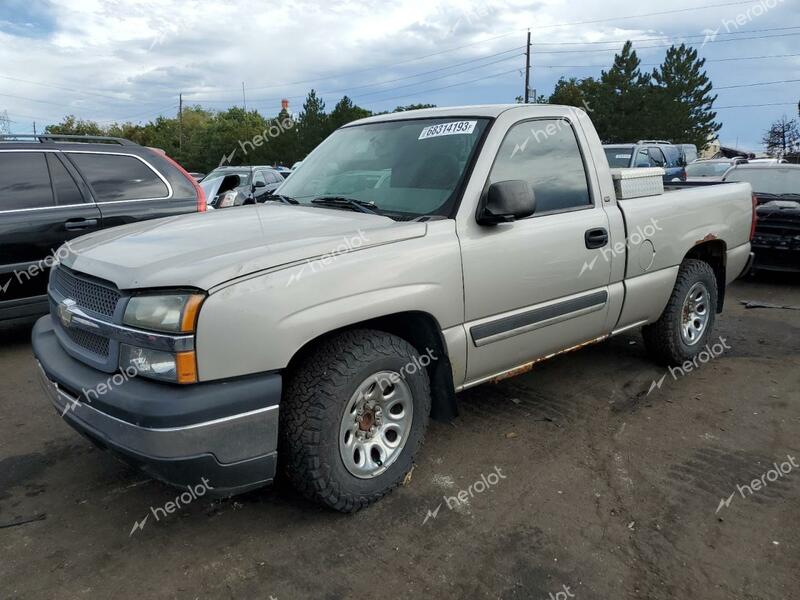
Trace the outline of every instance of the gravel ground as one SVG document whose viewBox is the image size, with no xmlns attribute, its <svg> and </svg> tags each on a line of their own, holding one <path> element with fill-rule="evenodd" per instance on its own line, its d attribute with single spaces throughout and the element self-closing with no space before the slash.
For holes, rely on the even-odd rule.
<svg viewBox="0 0 800 600">
<path fill-rule="evenodd" d="M 433 423 L 410 481 L 383 501 L 355 515 L 344 516 L 307 503 L 281 485 L 223 501 L 200 498 L 134 531 L 133 524 L 176 497 L 180 492 L 150 480 L 97 449 L 64 424 L 39 390 L 28 340 L 30 327 L 0 328 L 0 598 L 253 598 L 268 599 L 402 597 L 584 600 L 617 598 L 784 599 L 800 597 L 800 467 L 800 414 L 800 310 L 744 308 L 741 299 L 800 306 L 800 279 L 783 277 L 744 280 L 730 288 L 726 308 L 715 329 L 729 347 L 692 373 L 674 375 L 648 361 L 638 332 L 543 363 L 524 376 L 472 389 L 460 396 L 462 415 L 452 424 Z"/>
</svg>

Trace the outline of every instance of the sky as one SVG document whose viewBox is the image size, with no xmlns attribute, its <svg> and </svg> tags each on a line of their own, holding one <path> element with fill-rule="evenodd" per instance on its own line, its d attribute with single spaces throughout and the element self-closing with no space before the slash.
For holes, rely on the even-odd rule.
<svg viewBox="0 0 800 600">
<path fill-rule="evenodd" d="M 626 39 L 632 39 L 646 71 L 660 63 L 669 44 L 685 41 L 698 48 L 716 90 L 722 144 L 760 152 L 763 133 L 779 117 L 796 118 L 800 96 L 800 0 L 678 0 L 666 3 L 577 0 L 516 1 L 350 0 L 267 2 L 236 0 L 207 2 L 196 0 L 0 0 L 0 118 L 6 110 L 14 133 L 32 133 L 34 120 L 38 131 L 70 114 L 107 124 L 113 121 L 141 122 L 177 113 L 179 92 L 185 104 L 220 109 L 243 104 L 243 82 L 245 104 L 267 116 L 278 113 L 281 98 L 289 99 L 291 113 L 299 112 L 308 89 L 315 88 L 330 108 L 346 93 L 360 106 L 379 112 L 419 101 L 444 106 L 511 102 L 524 91 L 524 49 L 528 27 L 532 36 L 532 89 L 548 96 L 560 77 L 599 76 Z"/>
</svg>

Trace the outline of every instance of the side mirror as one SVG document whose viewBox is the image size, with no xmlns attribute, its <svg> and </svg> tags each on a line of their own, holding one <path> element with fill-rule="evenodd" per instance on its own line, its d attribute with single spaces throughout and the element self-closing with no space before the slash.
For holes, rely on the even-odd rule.
<svg viewBox="0 0 800 600">
<path fill-rule="evenodd" d="M 482 225 L 496 225 L 500 223 L 506 223 L 533 215 L 535 208 L 535 197 L 534 192 L 529 183 L 523 180 L 508 180 L 495 183 L 491 185 L 482 199 L 477 216 L 477 222 Z"/>
<path fill-rule="evenodd" d="M 264 181 L 258 180 L 260 181 L 256 181 L 253 186 L 255 190 L 255 188 L 261 188 L 266 187 L 266 183 Z"/>
</svg>

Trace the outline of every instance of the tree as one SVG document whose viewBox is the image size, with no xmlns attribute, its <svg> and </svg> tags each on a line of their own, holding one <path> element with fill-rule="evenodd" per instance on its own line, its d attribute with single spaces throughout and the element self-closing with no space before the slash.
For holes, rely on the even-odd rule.
<svg viewBox="0 0 800 600">
<path fill-rule="evenodd" d="M 309 92 L 303 106 L 303 110 L 300 114 L 298 120 L 298 131 L 301 153 L 307 154 L 323 141 L 328 134 L 327 119 L 324 101 L 318 97 L 314 89 Z"/>
<path fill-rule="evenodd" d="M 640 61 L 630 41 L 626 41 L 620 54 L 615 55 L 613 66 L 607 71 L 602 71 L 593 108 L 604 118 L 595 123 L 601 139 L 610 143 L 636 141 L 644 132 L 648 131 L 648 121 L 647 100 L 650 89 L 650 77 L 642 74 L 640 70 Z"/>
<path fill-rule="evenodd" d="M 65 135 L 98 135 L 96 136 L 106 135 L 107 131 L 94 121 L 80 119 L 73 115 L 68 115 L 63 119 L 61 123 L 54 125 L 50 125 L 45 128 L 45 133 Z"/>
<path fill-rule="evenodd" d="M 436 108 L 435 104 L 420 103 L 418 104 L 413 104 L 402 106 L 397 106 L 392 112 L 396 113 L 399 112 L 403 112 L 413 110 L 423 109 L 430 108 Z"/>
<path fill-rule="evenodd" d="M 356 105 L 352 101 L 346 94 L 336 105 L 328 117 L 328 128 L 331 132 L 348 123 L 356 120 L 370 116 L 371 112 Z"/>
<path fill-rule="evenodd" d="M 706 59 L 698 59 L 697 50 L 682 44 L 678 47 L 673 46 L 667 51 L 664 61 L 660 67 L 655 69 L 652 74 L 654 93 L 651 101 L 647 103 L 645 120 L 654 126 L 654 137 L 668 139 L 674 143 L 691 143 L 703 150 L 723 126 L 715 121 L 716 115 L 712 108 L 717 96 L 711 94 L 713 86 L 703 68 Z"/>
<path fill-rule="evenodd" d="M 800 129 L 796 120 L 789 120 L 784 116 L 772 124 L 765 134 L 762 141 L 766 148 L 769 155 L 781 157 L 793 152 L 800 151 Z"/>
</svg>

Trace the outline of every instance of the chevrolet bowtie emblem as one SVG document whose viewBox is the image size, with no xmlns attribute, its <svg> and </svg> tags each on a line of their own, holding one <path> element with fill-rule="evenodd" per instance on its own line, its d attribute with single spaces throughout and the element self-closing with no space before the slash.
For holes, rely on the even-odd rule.
<svg viewBox="0 0 800 600">
<path fill-rule="evenodd" d="M 77 305 L 73 299 L 66 298 L 59 303 L 58 308 L 58 315 L 63 327 L 68 328 L 71 326 L 73 314 L 71 308 Z"/>
</svg>

